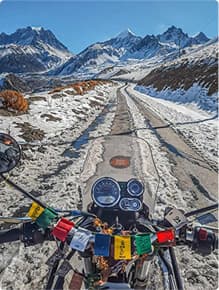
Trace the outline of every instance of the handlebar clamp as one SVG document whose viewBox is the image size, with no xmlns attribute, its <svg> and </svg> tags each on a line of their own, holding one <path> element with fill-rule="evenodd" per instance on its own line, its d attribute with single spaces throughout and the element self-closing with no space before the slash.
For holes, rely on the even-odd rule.
<svg viewBox="0 0 219 290">
<path fill-rule="evenodd" d="M 45 242 L 45 235 L 42 231 L 42 229 L 40 229 L 36 223 L 26 223 L 22 225 L 22 229 L 21 240 L 24 244 L 25 247 L 32 246 L 38 243 L 43 243 L 44 240 Z"/>
</svg>

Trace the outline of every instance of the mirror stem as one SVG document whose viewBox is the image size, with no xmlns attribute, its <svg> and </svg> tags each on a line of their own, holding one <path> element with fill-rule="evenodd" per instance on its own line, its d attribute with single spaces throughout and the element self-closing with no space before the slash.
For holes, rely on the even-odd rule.
<svg viewBox="0 0 219 290">
<path fill-rule="evenodd" d="M 6 182 L 7 183 L 12 186 L 16 189 L 21 192 L 27 197 L 34 201 L 42 207 L 44 208 L 48 207 L 46 205 L 37 199 L 31 194 L 27 192 L 23 189 L 17 185 L 9 179 L 7 178 L 2 174 L 0 174 L 0 175 Z"/>
</svg>

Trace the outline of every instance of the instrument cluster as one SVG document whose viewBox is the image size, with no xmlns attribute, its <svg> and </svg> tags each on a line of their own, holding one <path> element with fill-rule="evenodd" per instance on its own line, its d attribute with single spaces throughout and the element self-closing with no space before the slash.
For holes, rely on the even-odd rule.
<svg viewBox="0 0 219 290">
<path fill-rule="evenodd" d="M 141 181 L 133 178 L 126 182 L 118 182 L 114 179 L 109 177 L 102 177 L 95 182 L 92 187 L 92 198 L 95 203 L 100 207 L 112 208 L 116 208 L 120 209 L 124 211 L 139 211 L 142 207 L 142 202 L 144 190 L 144 187 Z"/>
</svg>

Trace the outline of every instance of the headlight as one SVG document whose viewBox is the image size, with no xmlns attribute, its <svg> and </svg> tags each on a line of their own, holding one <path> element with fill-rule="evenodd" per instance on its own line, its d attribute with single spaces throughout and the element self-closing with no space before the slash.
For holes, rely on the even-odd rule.
<svg viewBox="0 0 219 290">
<path fill-rule="evenodd" d="M 140 196 L 144 191 L 144 187 L 142 183 L 136 179 L 130 179 L 128 182 L 127 186 L 127 190 L 129 194 L 136 197 L 136 196 Z"/>
<path fill-rule="evenodd" d="M 92 198 L 93 200 L 98 206 L 103 207 L 112 207 L 116 204 L 117 204 L 121 196 L 120 193 L 120 187 L 118 183 L 113 179 L 108 177 L 104 177 L 99 179 L 94 183 L 94 184 L 92 188 Z"/>
</svg>

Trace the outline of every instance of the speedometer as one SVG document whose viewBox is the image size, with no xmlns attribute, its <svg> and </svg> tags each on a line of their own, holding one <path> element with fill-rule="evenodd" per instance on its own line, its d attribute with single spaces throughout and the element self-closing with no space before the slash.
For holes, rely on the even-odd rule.
<svg viewBox="0 0 219 290">
<path fill-rule="evenodd" d="M 143 193 L 144 189 L 144 187 L 142 183 L 136 179 L 130 179 L 128 182 L 127 186 L 127 190 L 130 195 L 135 196 L 139 196 Z"/>
<path fill-rule="evenodd" d="M 109 177 L 104 177 L 97 180 L 92 187 L 92 196 L 93 200 L 98 206 L 103 207 L 112 207 L 116 204 L 117 204 L 121 196 L 120 193 L 120 187 L 118 183 L 113 179 Z"/>
</svg>

